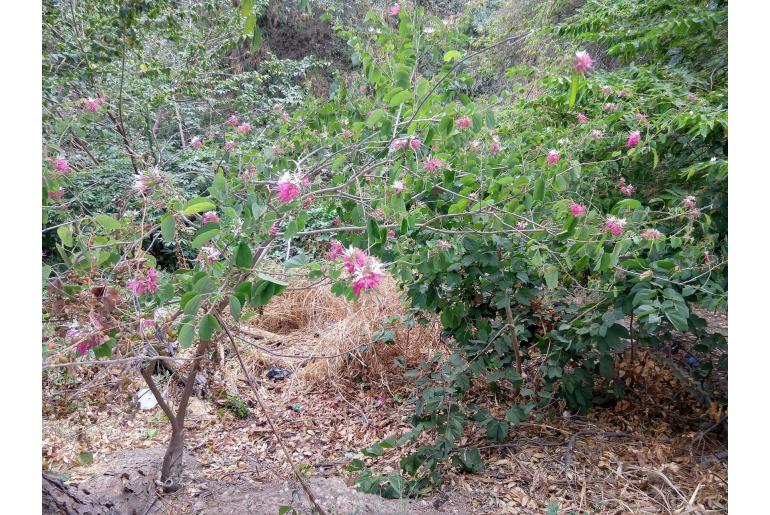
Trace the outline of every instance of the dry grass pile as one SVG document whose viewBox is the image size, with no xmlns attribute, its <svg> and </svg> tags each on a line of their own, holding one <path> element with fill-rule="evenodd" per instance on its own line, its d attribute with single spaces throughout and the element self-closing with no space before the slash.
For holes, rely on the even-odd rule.
<svg viewBox="0 0 770 515">
<path fill-rule="evenodd" d="M 241 325 L 243 337 L 253 342 L 247 355 L 250 362 L 257 370 L 274 365 L 293 368 L 298 378 L 311 382 L 316 382 L 336 378 L 386 382 L 401 378 L 403 371 L 394 364 L 394 358 L 402 357 L 407 365 L 414 365 L 433 356 L 434 352 L 447 350 L 441 339 L 441 326 L 435 321 L 425 325 L 415 324 L 411 327 L 399 321 L 388 323 L 389 317 L 403 317 L 408 313 L 394 279 L 387 274 L 380 286 L 361 295 L 357 301 L 351 302 L 332 293 L 328 285 L 304 288 L 302 283 L 291 284 L 291 288 L 270 301 L 262 313 Z M 393 331 L 394 343 L 374 342 L 375 334 L 381 331 Z"/>
</svg>

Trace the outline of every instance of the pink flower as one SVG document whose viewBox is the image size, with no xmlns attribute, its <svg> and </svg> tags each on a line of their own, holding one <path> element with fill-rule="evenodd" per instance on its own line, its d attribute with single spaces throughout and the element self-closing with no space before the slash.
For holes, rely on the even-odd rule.
<svg viewBox="0 0 770 515">
<path fill-rule="evenodd" d="M 632 196 L 636 188 L 632 185 L 627 185 L 624 178 L 622 177 L 621 177 L 618 185 L 620 191 L 624 196 L 628 196 L 628 197 Z"/>
<path fill-rule="evenodd" d="M 342 134 L 344 138 L 350 138 L 353 136 L 353 132 L 348 129 L 345 129 Z"/>
<path fill-rule="evenodd" d="M 191 139 L 190 146 L 194 148 L 195 150 L 199 150 L 201 148 L 202 144 L 202 140 L 198 137 L 196 136 Z"/>
<path fill-rule="evenodd" d="M 421 140 L 418 138 L 411 138 L 409 141 L 409 145 L 412 150 L 416 151 L 420 149 L 422 144 Z"/>
<path fill-rule="evenodd" d="M 387 233 L 387 237 L 390 238 L 392 238 L 396 236 L 396 234 L 394 230 L 392 229 L 388 229 Z"/>
<path fill-rule="evenodd" d="M 688 209 L 692 209 L 696 208 L 697 204 L 697 201 L 695 196 L 690 195 L 690 196 L 685 197 L 682 201 L 682 205 Z"/>
<path fill-rule="evenodd" d="M 590 136 L 592 140 L 598 140 L 603 139 L 605 135 L 603 131 L 594 129 L 590 132 Z"/>
<path fill-rule="evenodd" d="M 402 192 L 405 188 L 405 187 L 404 183 L 400 180 L 394 181 L 394 182 L 392 186 L 394 190 L 397 194 Z"/>
<path fill-rule="evenodd" d="M 443 240 L 439 240 L 436 247 L 442 250 L 448 250 L 452 249 L 452 244 L 442 239 Z"/>
<path fill-rule="evenodd" d="M 630 90 L 626 89 L 628 88 L 623 88 L 618 92 L 618 96 L 621 98 L 624 98 L 630 96 Z"/>
<path fill-rule="evenodd" d="M 139 323 L 139 330 L 141 334 L 146 335 L 151 331 L 149 330 L 156 326 L 156 322 L 152 319 L 148 319 L 140 318 Z"/>
<path fill-rule="evenodd" d="M 280 232 L 280 226 L 278 222 L 274 222 L 271 226 L 268 233 L 270 237 L 276 237 Z"/>
<path fill-rule="evenodd" d="M 390 7 L 390 15 L 393 16 L 398 16 L 400 12 L 401 8 L 401 7 L 397 2 Z"/>
<path fill-rule="evenodd" d="M 466 117 L 461 117 L 456 120 L 456 127 L 461 130 L 470 127 L 471 123 L 470 119 Z"/>
<path fill-rule="evenodd" d="M 148 192 L 153 187 L 162 181 L 162 177 L 156 170 L 151 172 L 140 172 L 138 176 L 136 176 L 133 189 L 139 193 L 144 194 Z"/>
<path fill-rule="evenodd" d="M 212 246 L 205 246 L 201 248 L 202 254 L 202 258 L 205 263 L 209 265 L 217 261 L 221 258 L 221 252 L 216 248 Z"/>
<path fill-rule="evenodd" d="M 238 116 L 232 115 L 228 118 L 227 123 L 230 125 L 234 127 L 235 127 L 239 125 L 239 121 L 237 117 Z"/>
<path fill-rule="evenodd" d="M 570 211 L 573 216 L 578 217 L 585 215 L 587 211 L 587 207 L 584 205 L 578 203 L 572 202 L 570 206 Z"/>
<path fill-rule="evenodd" d="M 662 237 L 662 233 L 656 229 L 650 228 L 644 230 L 643 232 L 643 236 L 645 239 L 652 240 L 658 240 Z"/>
<path fill-rule="evenodd" d="M 494 137 L 490 147 L 490 151 L 492 155 L 495 155 L 499 153 L 501 149 L 501 146 L 498 138 Z"/>
<path fill-rule="evenodd" d="M 619 236 L 623 231 L 626 221 L 625 219 L 621 219 L 613 216 L 610 216 L 605 223 L 605 230 L 615 236 Z"/>
<path fill-rule="evenodd" d="M 280 200 L 286 203 L 290 202 L 296 197 L 300 194 L 300 190 L 298 186 L 290 182 L 279 182 L 277 186 L 278 191 L 277 195 Z"/>
<path fill-rule="evenodd" d="M 56 191 L 48 191 L 48 198 L 52 199 L 57 201 L 62 199 L 66 191 L 62 188 L 60 188 Z"/>
<path fill-rule="evenodd" d="M 157 279 L 159 275 L 158 271 L 153 268 L 147 271 L 146 280 L 146 286 L 148 291 L 152 293 L 156 293 L 157 289 Z"/>
<path fill-rule="evenodd" d="M 519 221 L 514 228 L 515 232 L 523 233 L 528 227 L 527 223 L 523 221 Z"/>
<path fill-rule="evenodd" d="M 583 124 L 587 122 L 588 122 L 588 117 L 583 113 L 578 113 L 577 115 L 577 119 L 578 123 Z"/>
<path fill-rule="evenodd" d="M 627 147 L 629 148 L 633 148 L 637 146 L 640 142 L 641 140 L 641 136 L 639 131 L 634 131 L 629 134 L 627 141 Z"/>
<path fill-rule="evenodd" d="M 643 123 L 647 122 L 648 118 L 647 115 L 640 113 L 636 113 L 636 118 L 639 122 Z"/>
<path fill-rule="evenodd" d="M 205 212 L 202 216 L 202 224 L 204 225 L 208 223 L 219 223 L 220 221 L 218 214 L 214 211 L 207 211 L 209 212 Z"/>
<path fill-rule="evenodd" d="M 687 95 L 687 99 L 690 101 L 695 101 L 697 98 L 696 94 L 689 92 Z"/>
<path fill-rule="evenodd" d="M 577 73 L 584 74 L 586 70 L 593 67 L 593 62 L 590 56 L 586 50 L 576 52 L 573 63 L 574 68 Z"/>
<path fill-rule="evenodd" d="M 423 164 L 423 168 L 428 171 L 432 172 L 444 167 L 443 161 L 439 159 L 434 157 L 430 157 L 430 158 L 426 160 Z"/>
<path fill-rule="evenodd" d="M 392 151 L 396 151 L 406 147 L 408 144 L 408 140 L 404 138 L 399 138 L 401 139 L 396 139 L 392 141 L 391 145 L 391 149 Z"/>
<path fill-rule="evenodd" d="M 231 151 L 234 147 L 235 146 L 235 142 L 231 140 L 227 140 L 224 145 L 224 149 L 227 151 Z"/>
<path fill-rule="evenodd" d="M 345 247 L 337 240 L 332 240 L 330 243 L 330 249 L 326 257 L 330 260 L 334 260 L 341 256 L 345 253 Z"/>
<path fill-rule="evenodd" d="M 283 112 L 282 115 L 282 119 L 286 122 L 288 122 L 290 120 L 290 116 L 288 112 Z"/>
<path fill-rule="evenodd" d="M 360 295 L 361 290 L 378 287 L 383 275 L 381 264 L 374 256 L 369 256 L 365 259 L 365 263 L 355 272 L 353 283 L 353 289 L 356 296 Z"/>
<path fill-rule="evenodd" d="M 84 99 L 83 98 L 83 102 L 87 111 L 92 112 L 96 112 L 105 102 L 103 98 L 99 98 L 95 99 L 89 97 Z"/>
<path fill-rule="evenodd" d="M 601 86 L 600 90 L 601 94 L 605 96 L 609 96 L 613 94 L 613 89 L 611 86 L 606 85 L 602 86 Z"/>
<path fill-rule="evenodd" d="M 246 122 L 245 122 L 240 125 L 236 127 L 236 132 L 243 134 L 247 134 L 251 129 L 252 128 L 250 123 Z"/>
<path fill-rule="evenodd" d="M 142 295 L 147 292 L 147 289 L 145 281 L 136 279 L 133 279 L 126 282 L 126 286 L 134 295 L 138 296 Z"/>
<path fill-rule="evenodd" d="M 474 141 L 470 143 L 470 147 L 473 152 L 476 153 L 479 151 L 481 144 L 482 143 L 478 140 L 474 140 Z"/>
<path fill-rule="evenodd" d="M 71 169 L 68 160 L 63 158 L 58 158 L 53 160 L 53 165 L 56 170 L 61 173 L 65 174 L 69 173 Z"/>
<path fill-rule="evenodd" d="M 553 149 L 548 152 L 547 159 L 547 161 L 548 165 L 552 165 L 558 163 L 561 158 L 560 153 L 559 151 Z"/>
<path fill-rule="evenodd" d="M 106 340 L 105 336 L 97 334 L 92 334 L 77 344 L 77 351 L 80 355 L 84 355 L 92 348 L 100 345 Z"/>
<path fill-rule="evenodd" d="M 364 266 L 368 257 L 365 252 L 360 249 L 352 246 L 344 252 L 343 257 L 344 266 L 349 274 L 353 274 Z"/>
<path fill-rule="evenodd" d="M 613 103 L 605 103 L 603 106 L 603 110 L 606 111 L 613 111 L 617 110 L 617 104 Z"/>
</svg>

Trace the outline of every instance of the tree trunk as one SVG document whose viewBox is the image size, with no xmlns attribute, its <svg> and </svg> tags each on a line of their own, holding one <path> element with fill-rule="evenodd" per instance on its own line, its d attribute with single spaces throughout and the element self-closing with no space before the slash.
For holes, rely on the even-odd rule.
<svg viewBox="0 0 770 515">
<path fill-rule="evenodd" d="M 98 498 L 65 484 L 58 477 L 43 473 L 42 480 L 42 514 L 88 515 L 111 515 L 117 513 L 109 502 L 105 502 Z"/>
<path fill-rule="evenodd" d="M 165 454 L 161 470 L 161 482 L 167 491 L 172 491 L 179 487 L 179 482 L 181 478 L 185 444 L 184 441 L 184 425 L 177 427 L 172 427 L 172 435 Z"/>
</svg>

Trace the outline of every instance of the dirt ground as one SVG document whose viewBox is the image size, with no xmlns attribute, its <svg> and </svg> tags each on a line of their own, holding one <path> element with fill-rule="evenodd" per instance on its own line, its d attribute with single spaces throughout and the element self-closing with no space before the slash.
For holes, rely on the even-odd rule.
<svg viewBox="0 0 770 515">
<path fill-rule="evenodd" d="M 414 500 L 388 500 L 354 491 L 355 475 L 344 470 L 352 458 L 362 458 L 361 450 L 391 435 L 400 435 L 410 429 L 411 408 L 405 400 L 411 387 L 400 369 L 380 368 L 376 382 L 350 370 L 361 365 L 355 355 L 337 366 L 335 375 L 322 380 L 299 373 L 312 359 L 298 364 L 287 380 L 268 379 L 269 366 L 286 363 L 254 350 L 244 352 L 270 416 L 322 506 L 330 513 L 566 513 L 723 513 L 727 512 L 727 413 L 708 411 L 692 400 L 673 373 L 643 351 L 621 362 L 618 370 L 628 386 L 627 398 L 582 417 L 556 410 L 513 428 L 506 443 L 492 446 L 478 430 L 469 431 L 461 445 L 479 445 L 486 465 L 483 471 L 474 475 L 447 468 L 444 482 L 425 497 Z M 144 386 L 140 377 L 124 381 L 121 367 L 46 376 L 44 383 L 43 436 L 43 468 L 63 475 L 70 483 L 95 494 L 123 499 L 120 513 L 240 513 L 277 514 L 281 505 L 309 514 L 307 503 L 242 374 L 229 374 L 211 363 L 205 368 L 206 386 L 191 402 L 187 423 L 187 465 L 182 490 L 159 498 L 153 485 L 170 431 L 160 408 L 139 411 L 131 395 Z M 367 464 L 379 473 L 397 472 L 399 459 L 408 449 L 390 449 L 378 458 L 363 458 Z M 236 391 L 243 404 L 233 405 L 214 393 L 219 385 Z M 709 324 L 716 330 L 727 330 L 726 316 L 708 314 Z M 376 362 L 392 361 L 392 349 L 376 347 L 365 352 L 379 353 Z M 432 347 L 409 357 L 412 364 L 438 350 Z M 282 353 L 298 352 L 289 337 L 280 347 Z M 498 400 L 486 393 L 473 400 L 494 405 Z M 162 387 L 171 393 L 179 386 L 169 382 Z"/>
</svg>

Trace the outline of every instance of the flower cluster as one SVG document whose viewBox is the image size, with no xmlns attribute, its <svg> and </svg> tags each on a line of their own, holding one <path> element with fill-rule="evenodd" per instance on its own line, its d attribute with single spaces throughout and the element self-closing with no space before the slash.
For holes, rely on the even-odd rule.
<svg viewBox="0 0 770 515">
<path fill-rule="evenodd" d="M 466 117 L 462 117 L 457 119 L 455 123 L 457 128 L 462 130 L 470 127 L 471 123 L 470 119 Z"/>
<path fill-rule="evenodd" d="M 635 187 L 630 184 L 626 184 L 625 179 L 621 176 L 618 186 L 621 193 L 625 196 L 629 197 L 633 195 L 635 191 Z"/>
<path fill-rule="evenodd" d="M 423 164 L 423 168 L 427 171 L 431 172 L 435 171 L 444 167 L 444 162 L 440 159 L 433 157 L 428 158 Z"/>
<path fill-rule="evenodd" d="M 217 223 L 221 222 L 216 211 L 207 211 L 209 212 L 205 212 L 202 216 L 202 224 L 204 225 L 210 223 Z"/>
<path fill-rule="evenodd" d="M 212 246 L 202 246 L 201 249 L 201 259 L 205 264 L 210 265 L 217 261 L 221 258 L 221 253 L 216 247 Z"/>
<path fill-rule="evenodd" d="M 195 150 L 199 150 L 200 149 L 202 145 L 202 141 L 200 137 L 196 136 L 192 138 L 190 142 L 190 146 L 194 148 Z"/>
<path fill-rule="evenodd" d="M 570 206 L 570 212 L 573 216 L 577 217 L 584 216 L 587 211 L 587 207 L 585 205 L 574 202 L 572 202 Z"/>
<path fill-rule="evenodd" d="M 82 100 L 86 110 L 90 112 L 97 112 L 106 101 L 103 97 L 99 97 L 95 99 L 89 97 Z"/>
<path fill-rule="evenodd" d="M 160 272 L 153 268 L 148 270 L 143 278 L 139 279 L 132 279 L 126 282 L 126 287 L 135 295 L 139 296 L 148 293 L 156 293 L 158 285 L 157 280 Z"/>
<path fill-rule="evenodd" d="M 641 140 L 641 135 L 639 131 L 634 131 L 629 134 L 627 141 L 627 144 L 628 148 L 633 148 L 637 146 L 640 142 Z"/>
<path fill-rule="evenodd" d="M 300 176 L 300 174 L 296 173 L 285 172 L 279 179 L 277 183 L 277 197 L 283 202 L 287 203 L 292 201 L 295 197 L 299 196 L 302 187 L 307 187 L 310 185 L 310 181 L 305 177 Z"/>
<path fill-rule="evenodd" d="M 53 166 L 55 170 L 61 173 L 66 174 L 70 172 L 71 168 L 68 160 L 63 158 L 57 158 L 52 161 Z"/>
<path fill-rule="evenodd" d="M 561 157 L 560 152 L 554 149 L 553 149 L 548 152 L 547 159 L 547 161 L 548 165 L 552 165 L 557 163 L 560 161 Z"/>
<path fill-rule="evenodd" d="M 352 280 L 353 290 L 356 296 L 360 295 L 361 291 L 379 286 L 381 280 L 384 274 L 381 263 L 376 257 L 369 255 L 361 249 L 352 246 L 347 249 L 337 240 L 332 240 L 330 250 L 326 257 L 331 260 L 342 258 L 344 268 Z"/>
<path fill-rule="evenodd" d="M 134 182 L 133 189 L 140 194 L 145 194 L 155 186 L 162 182 L 163 178 L 157 168 L 147 172 L 140 172 Z"/>
<path fill-rule="evenodd" d="M 576 72 L 580 74 L 584 74 L 589 69 L 593 67 L 593 61 L 591 57 L 586 50 L 576 52 L 573 62 L 573 65 Z"/>
<path fill-rule="evenodd" d="M 97 317 L 92 314 L 89 317 L 90 325 L 82 329 L 77 322 L 70 326 L 66 334 L 66 339 L 73 343 L 77 343 L 76 348 L 79 355 L 84 355 L 92 348 L 101 345 L 108 338 L 99 332 L 104 328 Z"/>
<path fill-rule="evenodd" d="M 611 215 L 605 222 L 605 230 L 610 233 L 614 236 L 618 236 L 622 233 L 624 228 L 626 224 L 626 220 L 622 218 L 618 218 Z"/>
</svg>

